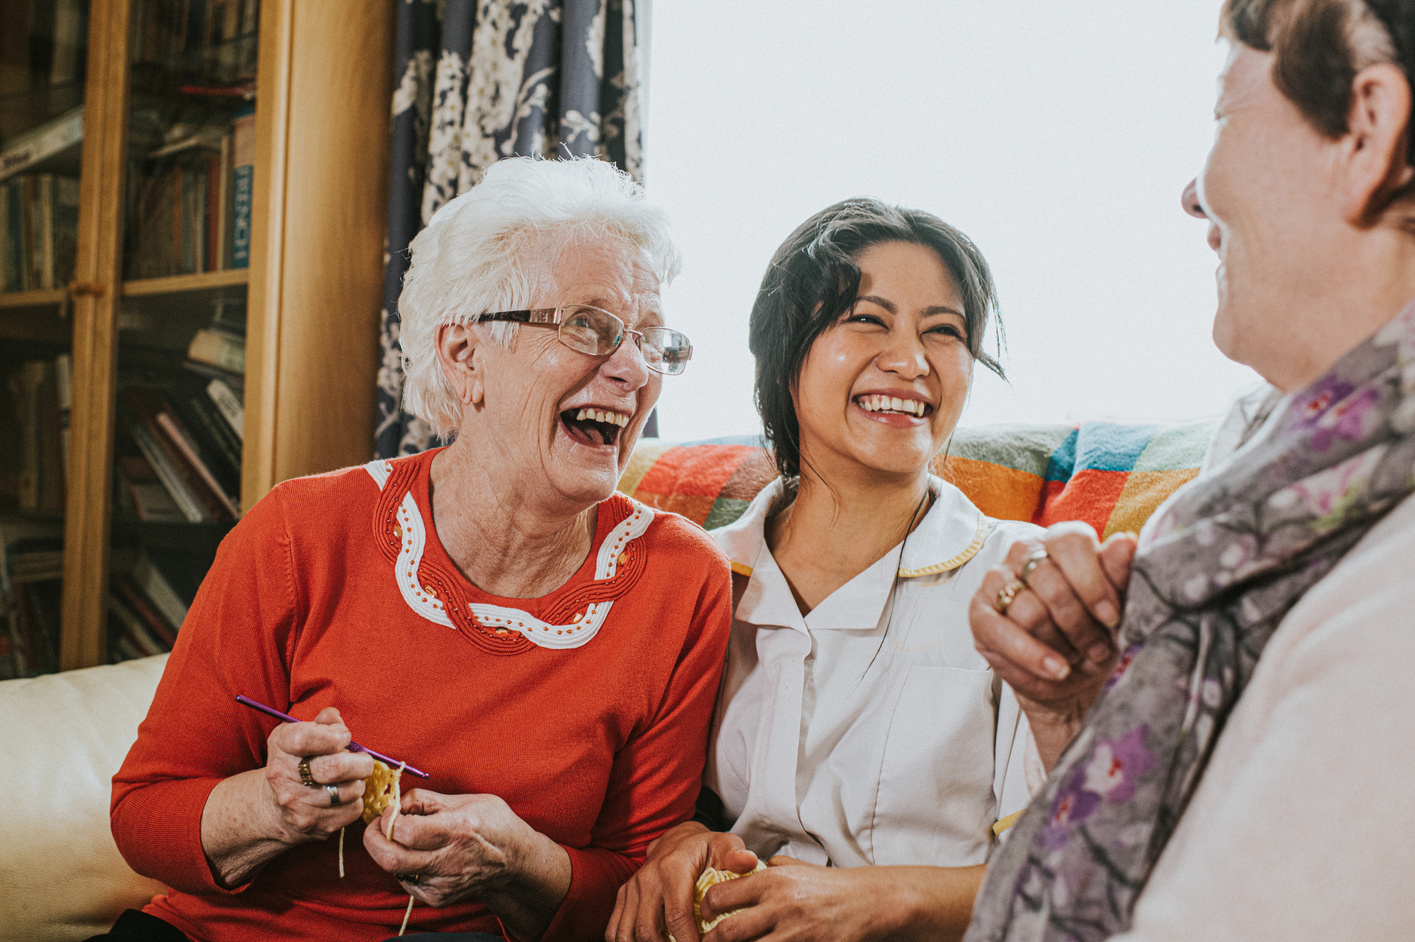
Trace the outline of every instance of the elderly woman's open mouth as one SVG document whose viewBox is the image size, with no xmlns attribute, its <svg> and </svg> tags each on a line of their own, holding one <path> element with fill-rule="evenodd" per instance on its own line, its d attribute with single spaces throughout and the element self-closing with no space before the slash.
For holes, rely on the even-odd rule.
<svg viewBox="0 0 1415 942">
<path fill-rule="evenodd" d="M 592 407 L 576 407 L 560 412 L 560 419 L 570 437 L 578 443 L 594 446 L 611 446 L 617 444 L 620 432 L 630 421 L 630 415 L 607 409 Z"/>
</svg>

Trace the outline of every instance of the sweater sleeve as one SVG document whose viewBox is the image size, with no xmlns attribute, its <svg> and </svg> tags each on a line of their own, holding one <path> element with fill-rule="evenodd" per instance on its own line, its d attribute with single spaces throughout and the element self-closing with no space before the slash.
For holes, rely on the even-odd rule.
<svg viewBox="0 0 1415 942">
<path fill-rule="evenodd" d="M 264 765 L 270 721 L 233 702 L 238 693 L 282 709 L 288 707 L 288 648 L 292 644 L 298 608 L 289 537 L 278 490 L 255 505 L 222 542 L 212 567 L 196 595 L 136 741 L 114 779 L 110 814 L 113 839 L 133 870 L 186 892 L 227 892 L 216 884 L 201 843 L 201 817 L 209 794 L 222 779 Z"/>
<path fill-rule="evenodd" d="M 722 670 L 730 624 L 730 580 L 727 562 L 705 537 L 695 567 L 710 567 L 692 602 L 691 622 L 657 711 L 615 757 L 605 801 L 594 828 L 591 846 L 584 848 L 565 847 L 573 866 L 569 891 L 543 938 L 543 942 L 600 938 L 612 912 L 618 889 L 642 863 L 649 843 L 672 826 L 691 817 L 702 780 L 710 721 Z"/>
</svg>

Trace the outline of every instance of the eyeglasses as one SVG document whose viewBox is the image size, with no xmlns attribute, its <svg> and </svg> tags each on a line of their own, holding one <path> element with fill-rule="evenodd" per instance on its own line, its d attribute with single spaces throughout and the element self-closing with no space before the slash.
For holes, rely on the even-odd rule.
<svg viewBox="0 0 1415 942">
<path fill-rule="evenodd" d="M 618 349 L 626 334 L 633 338 L 649 369 L 664 375 L 681 375 L 692 353 L 692 345 L 683 333 L 664 327 L 648 327 L 641 331 L 627 328 L 622 319 L 608 311 L 587 304 L 568 304 L 552 308 L 485 313 L 478 316 L 477 321 L 505 321 L 558 328 L 558 339 L 565 346 L 575 351 L 595 356 L 608 356 Z"/>
</svg>

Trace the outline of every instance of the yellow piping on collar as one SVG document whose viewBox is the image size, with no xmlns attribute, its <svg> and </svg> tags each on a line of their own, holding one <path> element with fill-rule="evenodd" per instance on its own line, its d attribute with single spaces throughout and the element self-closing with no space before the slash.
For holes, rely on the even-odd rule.
<svg viewBox="0 0 1415 942">
<path fill-rule="evenodd" d="M 1005 817 L 996 822 L 992 827 L 992 831 L 995 837 L 999 836 L 1004 832 L 1012 827 L 1018 820 L 1025 810 L 1025 808 Z"/>
<path fill-rule="evenodd" d="M 752 576 L 753 568 L 745 564 L 734 561 L 730 561 L 730 565 L 732 572 L 748 577 Z"/>
<path fill-rule="evenodd" d="M 916 569 L 906 569 L 901 567 L 898 571 L 899 576 L 908 578 L 943 572 L 958 568 L 975 556 L 982 547 L 991 528 L 989 518 L 979 512 L 978 525 L 970 545 L 954 557 L 939 563 Z"/>
</svg>

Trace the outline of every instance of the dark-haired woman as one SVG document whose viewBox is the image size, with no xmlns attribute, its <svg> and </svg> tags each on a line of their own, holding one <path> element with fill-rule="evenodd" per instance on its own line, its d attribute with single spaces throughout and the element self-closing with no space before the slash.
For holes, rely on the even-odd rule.
<svg viewBox="0 0 1415 942">
<path fill-rule="evenodd" d="M 713 940 L 943 938 L 961 936 L 996 835 L 1025 804 L 1041 770 L 1017 702 L 973 647 L 965 616 L 970 596 L 1015 539 L 1036 534 L 1036 527 L 986 518 L 959 490 L 929 473 L 932 459 L 945 447 L 966 402 L 975 362 L 1001 372 L 981 346 L 996 295 L 986 261 L 966 236 L 929 214 L 852 199 L 815 214 L 788 238 L 771 261 L 752 312 L 749 343 L 757 361 L 756 398 L 781 476 L 758 496 L 738 522 L 715 533 L 736 571 L 734 622 L 725 679 L 719 695 L 702 805 L 718 805 L 715 831 L 696 821 L 671 830 L 651 849 L 646 866 L 623 888 L 606 937 L 613 941 L 661 939 L 665 926 L 681 942 L 698 938 L 692 914 L 694 882 L 706 866 L 742 873 L 769 859 L 769 869 L 711 887 L 702 905 L 703 919 L 742 908 L 710 933 Z"/>
</svg>

